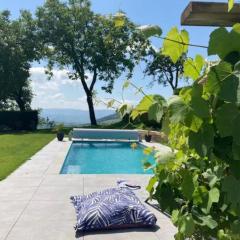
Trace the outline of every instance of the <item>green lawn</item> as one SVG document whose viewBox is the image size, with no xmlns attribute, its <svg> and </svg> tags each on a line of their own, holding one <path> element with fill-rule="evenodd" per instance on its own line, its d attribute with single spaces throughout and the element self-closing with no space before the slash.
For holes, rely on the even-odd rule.
<svg viewBox="0 0 240 240">
<path fill-rule="evenodd" d="M 43 132 L 26 132 L 20 133 L 0 134 L 0 181 L 6 177 L 23 163 L 27 160 L 55 137 L 55 134 L 42 131 Z"/>
</svg>

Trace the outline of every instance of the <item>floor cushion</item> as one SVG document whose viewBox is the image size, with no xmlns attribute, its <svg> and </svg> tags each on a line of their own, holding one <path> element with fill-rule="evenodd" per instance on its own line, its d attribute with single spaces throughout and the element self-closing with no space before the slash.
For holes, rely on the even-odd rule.
<svg viewBox="0 0 240 240">
<path fill-rule="evenodd" d="M 72 196 L 71 199 L 76 211 L 77 217 L 77 223 L 75 229 L 78 231 L 87 231 L 105 229 L 125 228 L 132 227 L 145 227 L 154 226 L 156 223 L 156 218 L 140 201 L 133 192 L 131 188 L 125 187 L 118 187 L 92 193 L 88 195 L 78 196 Z M 120 185 L 123 186 L 122 182 Z"/>
</svg>

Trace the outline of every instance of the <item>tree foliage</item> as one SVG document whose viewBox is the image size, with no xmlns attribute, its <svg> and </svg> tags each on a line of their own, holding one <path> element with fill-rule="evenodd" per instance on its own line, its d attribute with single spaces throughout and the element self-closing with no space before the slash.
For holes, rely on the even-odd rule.
<svg viewBox="0 0 240 240">
<path fill-rule="evenodd" d="M 21 111 L 29 109 L 33 95 L 30 87 L 29 72 L 31 62 L 39 58 L 38 46 L 35 33 L 35 27 L 30 13 L 26 11 L 22 11 L 19 19 L 15 20 L 10 20 L 10 12 L 6 11 L 0 12 L 0 26 L 1 30 L 0 35 L 0 94 L 1 108 L 6 109 L 11 108 L 16 104 Z"/>
<path fill-rule="evenodd" d="M 80 80 L 87 97 L 87 101 L 90 114 L 91 123 L 95 125 L 96 121 L 93 103 L 93 95 L 96 82 L 99 80 L 104 83 L 102 89 L 111 94 L 115 80 L 125 71 L 132 72 L 135 63 L 147 45 L 147 41 L 142 34 L 137 31 L 135 25 L 121 12 L 114 15 L 105 16 L 97 14 L 91 11 L 89 0 L 70 0 L 64 3 L 58 0 L 47 0 L 44 5 L 37 10 L 38 30 L 39 36 L 43 43 L 46 50 L 46 55 L 49 60 L 49 65 L 51 68 L 55 64 L 61 68 L 66 67 L 69 69 L 69 77 L 74 80 Z M 88 79 L 89 73 L 91 77 Z"/>
<path fill-rule="evenodd" d="M 151 84 L 155 82 L 164 86 L 168 86 L 168 85 L 172 88 L 173 92 L 179 87 L 179 83 L 182 78 L 183 80 L 183 66 L 186 59 L 186 55 L 183 55 L 178 59 L 176 63 L 173 62 L 170 57 L 169 57 L 165 55 L 161 51 L 156 51 L 155 49 L 151 48 L 149 49 L 147 56 L 147 65 L 145 70 L 144 73 L 150 76 L 153 76 L 153 80 Z"/>
<path fill-rule="evenodd" d="M 240 66 L 240 25 L 236 24 L 230 31 L 224 28 L 215 29 L 210 37 L 208 51 L 209 55 L 218 55 L 220 60 L 209 68 L 204 60 L 199 54 L 194 58 L 188 58 L 184 65 L 183 74 L 193 80 L 192 86 L 181 89 L 179 96 L 174 96 L 168 100 L 166 104 L 159 104 L 150 96 L 145 96 L 133 112 L 134 118 L 141 114 L 141 110 L 155 115 L 155 119 L 163 115 L 163 129 L 168 135 L 172 151 L 165 154 L 157 151 L 149 150 L 155 156 L 156 162 L 152 167 L 154 175 L 150 180 L 147 189 L 151 197 L 157 200 L 161 208 L 171 214 L 173 223 L 177 226 L 178 232 L 175 236 L 176 240 L 193 239 L 204 239 L 235 240 L 240 239 L 240 197 L 239 193 L 240 185 Z M 188 46 L 182 40 L 173 43 L 168 39 L 164 39 L 165 54 L 173 60 L 178 61 L 181 53 L 187 52 Z M 178 39 L 181 34 L 188 35 L 185 31 L 179 31 L 174 28 L 170 31 L 169 38 Z"/>
</svg>

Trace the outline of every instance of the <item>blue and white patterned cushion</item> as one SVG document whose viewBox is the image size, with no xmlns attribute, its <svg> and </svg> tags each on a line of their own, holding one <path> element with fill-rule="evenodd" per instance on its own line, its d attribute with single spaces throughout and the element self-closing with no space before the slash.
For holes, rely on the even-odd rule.
<svg viewBox="0 0 240 240">
<path fill-rule="evenodd" d="M 113 188 L 104 190 L 99 192 L 95 192 L 88 195 L 82 196 L 75 196 L 71 197 L 72 202 L 76 210 L 77 218 L 77 223 L 75 229 L 78 231 L 85 231 L 105 229 L 123 228 L 130 227 L 141 227 L 154 226 L 156 223 L 156 217 L 145 207 L 131 190 L 125 187 L 120 188 Z"/>
</svg>

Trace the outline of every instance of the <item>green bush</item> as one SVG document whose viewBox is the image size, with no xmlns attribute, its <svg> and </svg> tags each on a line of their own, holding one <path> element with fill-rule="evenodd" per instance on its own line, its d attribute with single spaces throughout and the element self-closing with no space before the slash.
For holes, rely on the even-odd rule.
<svg viewBox="0 0 240 240">
<path fill-rule="evenodd" d="M 0 111 L 0 131 L 9 130 L 35 130 L 37 129 L 38 121 L 38 111 L 28 111 L 24 112 L 16 111 Z"/>
</svg>

